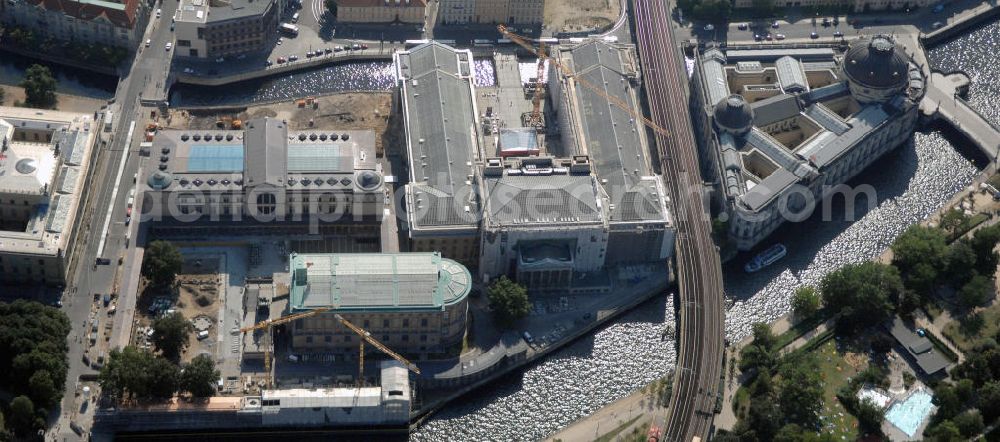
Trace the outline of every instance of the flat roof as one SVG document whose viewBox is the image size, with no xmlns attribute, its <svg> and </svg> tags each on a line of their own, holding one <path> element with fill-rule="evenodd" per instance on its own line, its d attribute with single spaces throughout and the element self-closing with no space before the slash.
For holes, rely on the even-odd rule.
<svg viewBox="0 0 1000 442">
<path fill-rule="evenodd" d="M 492 224 L 504 226 L 521 225 L 547 226 L 586 223 L 602 223 L 604 218 L 600 204 L 596 179 L 590 175 L 571 175 L 567 173 L 556 175 L 525 175 L 521 169 L 515 169 L 512 174 L 507 171 L 501 177 L 485 177 L 488 197 L 485 203 L 486 215 Z"/>
<path fill-rule="evenodd" d="M 928 338 L 920 336 L 908 326 L 902 319 L 897 316 L 893 320 L 890 330 L 891 335 L 897 340 L 916 361 L 921 370 L 928 374 L 933 374 L 946 368 L 951 363 L 942 353 L 935 349 Z"/>
<path fill-rule="evenodd" d="M 289 311 L 330 307 L 337 311 L 352 310 L 395 310 L 399 311 L 440 309 L 465 299 L 470 291 L 472 280 L 471 274 L 463 265 L 435 253 L 367 253 L 345 254 L 292 254 L 290 258 L 290 268 L 291 278 Z"/>
<path fill-rule="evenodd" d="M 478 127 L 471 50 L 458 50 L 434 40 L 408 50 L 395 52 L 396 78 L 401 89 L 410 175 L 408 215 L 413 228 L 460 226 L 474 226 L 478 221 L 478 205 L 474 196 L 475 166 L 481 159 L 480 145 L 481 141 Z"/>
</svg>

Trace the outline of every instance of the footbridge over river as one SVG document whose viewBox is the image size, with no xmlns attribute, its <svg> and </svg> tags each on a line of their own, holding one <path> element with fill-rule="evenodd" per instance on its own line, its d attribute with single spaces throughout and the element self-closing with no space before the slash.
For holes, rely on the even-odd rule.
<svg viewBox="0 0 1000 442">
<path fill-rule="evenodd" d="M 945 74 L 933 70 L 928 80 L 925 94 L 920 104 L 920 108 L 924 116 L 930 119 L 940 119 L 948 123 L 972 141 L 990 160 L 995 162 L 1000 151 L 1000 128 L 973 108 L 969 104 L 961 95 L 967 90 L 970 80 L 967 74 L 960 72 Z"/>
</svg>

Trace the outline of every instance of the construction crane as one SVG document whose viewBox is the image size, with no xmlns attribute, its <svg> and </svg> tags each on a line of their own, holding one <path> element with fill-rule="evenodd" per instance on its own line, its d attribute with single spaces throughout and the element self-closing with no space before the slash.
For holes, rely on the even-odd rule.
<svg viewBox="0 0 1000 442">
<path fill-rule="evenodd" d="M 646 126 L 663 136 L 668 136 L 670 132 L 636 111 L 629 105 L 620 99 L 609 95 L 600 88 L 579 76 L 569 68 L 560 62 L 557 57 L 547 57 L 544 53 L 544 45 L 540 44 L 543 49 L 537 49 L 530 43 L 528 38 L 509 31 L 507 27 L 501 24 L 496 27 L 503 36 L 539 57 L 540 59 L 544 57 L 549 59 L 551 63 L 565 75 L 586 88 L 605 99 L 610 103 L 629 114 L 636 120 L 640 121 Z"/>
<path fill-rule="evenodd" d="M 361 387 L 363 382 L 364 364 L 364 353 L 365 341 L 391 357 L 400 362 L 410 370 L 417 374 L 421 374 L 419 368 L 414 364 L 373 338 L 369 332 L 355 325 L 347 320 L 339 314 L 334 314 L 334 318 L 346 327 L 357 334 L 362 338 L 360 342 L 359 353 L 359 363 L 358 386 Z"/>
<path fill-rule="evenodd" d="M 266 335 L 269 341 L 263 345 L 264 349 L 264 358 L 267 386 L 271 387 L 271 361 L 270 346 L 273 339 L 272 332 L 272 327 L 291 322 L 296 320 L 310 317 L 330 310 L 330 308 L 319 308 L 282 317 L 275 319 L 269 319 L 253 325 L 239 329 L 241 333 L 245 333 L 263 329 L 266 329 Z"/>
<path fill-rule="evenodd" d="M 533 109 L 529 121 L 529 126 L 538 130 L 543 127 L 541 115 L 541 104 L 543 89 L 543 78 L 545 75 L 545 61 L 547 57 L 546 48 L 544 43 L 540 42 L 536 54 L 538 55 L 537 66 L 537 70 L 533 95 L 532 100 Z"/>
</svg>

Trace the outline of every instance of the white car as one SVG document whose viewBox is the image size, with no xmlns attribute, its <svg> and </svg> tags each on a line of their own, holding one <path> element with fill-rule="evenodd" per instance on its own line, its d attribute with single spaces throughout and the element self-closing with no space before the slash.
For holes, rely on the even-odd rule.
<svg viewBox="0 0 1000 442">
<path fill-rule="evenodd" d="M 188 67 L 183 69 L 183 72 L 187 74 L 193 74 L 194 72 L 194 70 L 193 69 Z"/>
<path fill-rule="evenodd" d="M 155 15 L 156 13 L 156 18 L 160 18 L 162 14 L 162 9 L 157 9 Z"/>
<path fill-rule="evenodd" d="M 151 43 L 151 39 L 147 39 L 145 43 L 145 47 L 150 47 Z"/>
<path fill-rule="evenodd" d="M 704 30 L 707 31 L 713 31 L 715 28 L 713 24 L 708 24 L 704 26 Z"/>
<path fill-rule="evenodd" d="M 165 45 L 165 49 L 166 51 L 170 51 L 172 48 L 172 42 L 167 42 Z"/>
<path fill-rule="evenodd" d="M 783 34 L 779 33 L 775 35 L 775 38 L 778 40 L 783 40 L 787 37 Z"/>
</svg>

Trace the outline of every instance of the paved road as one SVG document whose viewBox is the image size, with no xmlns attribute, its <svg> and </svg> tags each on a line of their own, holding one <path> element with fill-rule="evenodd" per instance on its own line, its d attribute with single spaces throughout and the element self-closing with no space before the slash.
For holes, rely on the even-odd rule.
<svg viewBox="0 0 1000 442">
<path fill-rule="evenodd" d="M 665 135 L 657 133 L 657 145 L 663 172 L 670 185 L 677 231 L 676 247 L 680 298 L 679 347 L 672 396 L 665 415 L 653 417 L 664 431 L 662 441 L 690 441 L 695 436 L 707 441 L 712 424 L 722 366 L 725 312 L 723 302 L 720 258 L 710 235 L 709 215 L 702 200 L 702 188 L 695 142 L 685 96 L 687 77 L 682 55 L 674 40 L 666 2 L 641 2 L 635 2 L 635 27 L 645 86 L 652 120 L 670 132 Z"/>
<path fill-rule="evenodd" d="M 129 72 L 120 81 L 112 107 L 115 119 L 112 140 L 94 154 L 98 155 L 88 187 L 97 190 L 86 203 L 80 225 L 84 229 L 78 236 L 77 258 L 68 278 L 69 282 L 63 309 L 69 316 L 73 329 L 70 335 L 69 368 L 60 417 L 53 432 L 58 439 L 74 440 L 78 438 L 70 429 L 69 422 L 79 410 L 75 395 L 79 376 L 95 372 L 82 362 L 82 356 L 88 345 L 86 323 L 93 304 L 93 295 L 111 292 L 118 265 L 118 258 L 126 245 L 125 206 L 133 177 L 138 168 L 139 158 L 135 153 L 141 140 L 144 126 L 152 109 L 140 106 L 138 102 L 140 96 L 155 97 L 164 95 L 163 90 L 170 64 L 170 55 L 164 48 L 166 42 L 173 40 L 168 21 L 160 21 L 153 19 L 145 35 L 152 41 L 149 48 L 140 48 Z M 107 231 L 107 240 L 101 256 L 112 260 L 110 265 L 94 266 L 105 229 L 105 219 L 110 221 Z M 162 5 L 163 17 L 172 17 L 177 2 L 167 2 Z M 132 120 L 136 123 L 131 139 L 127 138 Z M 108 320 L 105 311 L 97 311 L 103 322 Z M 89 419 L 82 416 L 79 423 L 85 427 Z M 121 161 L 126 161 L 125 167 L 121 168 Z M 118 192 L 113 192 L 117 183 L 119 188 Z"/>
</svg>

